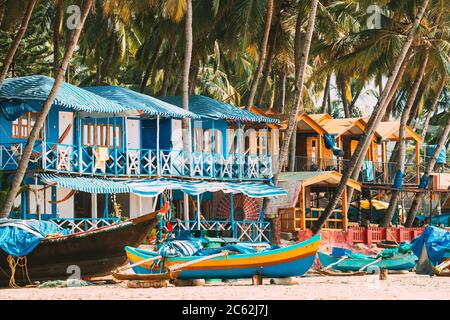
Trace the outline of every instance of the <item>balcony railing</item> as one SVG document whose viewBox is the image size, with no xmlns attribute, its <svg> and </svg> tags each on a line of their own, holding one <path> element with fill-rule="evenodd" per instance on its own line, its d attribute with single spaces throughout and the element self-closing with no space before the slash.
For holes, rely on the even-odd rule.
<svg viewBox="0 0 450 320">
<path fill-rule="evenodd" d="M 366 184 L 393 184 L 396 172 L 396 163 L 388 162 L 383 162 L 365 161 L 362 166 L 359 178 L 359 182 Z M 295 159 L 294 171 L 298 172 L 303 171 L 337 171 L 342 173 L 347 167 L 349 160 L 324 158 L 316 158 L 297 156 Z M 423 166 L 412 163 L 405 163 L 405 171 L 404 184 L 418 184 L 420 180 L 420 176 L 423 171 Z M 286 171 L 290 171 L 287 168 Z"/>
<path fill-rule="evenodd" d="M 199 152 L 188 152 L 181 150 L 163 150 L 123 148 L 101 148 L 89 146 L 78 146 L 64 144 L 46 143 L 36 144 L 32 156 L 30 168 L 59 173 L 72 173 L 92 175 L 138 177 L 188 177 L 197 178 L 259 180 L 272 178 L 271 156 L 232 154 L 227 155 Z M 0 144 L 0 170 L 13 170 L 17 168 L 25 143 Z"/>
<path fill-rule="evenodd" d="M 172 222 L 173 228 L 175 232 L 188 231 L 196 231 L 209 230 L 222 232 L 229 232 L 228 236 L 236 239 L 240 242 L 270 242 L 270 222 L 252 221 L 246 221 L 248 220 L 230 222 L 232 221 L 210 220 L 201 220 L 200 222 L 196 220 L 177 220 Z"/>
<path fill-rule="evenodd" d="M 293 232 L 301 230 L 305 230 L 311 228 L 313 224 L 317 221 L 325 209 L 321 208 L 308 208 L 305 213 L 301 208 L 284 208 L 279 210 L 279 214 L 281 218 L 281 231 L 286 232 Z M 342 210 L 333 210 L 332 214 L 326 221 L 323 229 L 341 230 L 345 229 L 346 225 L 346 221 L 343 220 Z"/>
<path fill-rule="evenodd" d="M 56 225 L 60 227 L 68 230 L 70 234 L 80 232 L 84 232 L 94 230 L 101 227 L 117 224 L 121 221 L 119 218 L 113 217 L 111 218 L 61 218 L 49 219 L 49 221 Z"/>
</svg>

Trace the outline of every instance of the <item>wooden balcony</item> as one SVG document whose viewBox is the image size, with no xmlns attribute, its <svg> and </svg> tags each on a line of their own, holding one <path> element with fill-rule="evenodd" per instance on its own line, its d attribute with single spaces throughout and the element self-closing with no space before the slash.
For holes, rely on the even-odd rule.
<svg viewBox="0 0 450 320">
<path fill-rule="evenodd" d="M 306 212 L 299 208 L 287 208 L 283 209 L 279 209 L 279 214 L 281 221 L 281 232 L 293 232 L 303 230 L 310 229 L 313 224 L 317 221 L 325 209 L 323 208 L 308 208 Z M 345 218 L 344 218 L 342 210 L 333 210 L 332 214 L 327 220 L 323 228 L 325 230 L 346 230 L 347 223 Z"/>
<path fill-rule="evenodd" d="M 227 155 L 199 152 L 188 152 L 181 150 L 165 150 L 118 148 L 108 148 L 88 146 L 77 146 L 73 145 L 38 142 L 35 146 L 32 155 L 29 168 L 37 171 L 118 177 L 135 177 L 139 178 L 156 177 L 185 177 L 201 179 L 238 180 L 266 180 L 272 178 L 272 170 L 271 157 L 269 156 L 231 154 Z M 15 170 L 20 160 L 25 143 L 0 144 L 0 170 Z"/>
<path fill-rule="evenodd" d="M 365 161 L 362 166 L 358 181 L 364 184 L 378 184 L 382 185 L 387 184 L 392 185 L 394 182 L 396 170 L 396 163 L 388 162 Z M 336 171 L 341 173 L 344 172 L 349 162 L 349 160 L 337 158 L 318 158 L 297 156 L 295 160 L 294 172 L 313 171 Z M 404 179 L 404 184 L 419 184 L 420 180 L 421 172 L 423 172 L 423 166 L 415 163 L 405 163 L 405 171 L 406 175 Z M 285 171 L 289 171 L 287 168 Z"/>
</svg>

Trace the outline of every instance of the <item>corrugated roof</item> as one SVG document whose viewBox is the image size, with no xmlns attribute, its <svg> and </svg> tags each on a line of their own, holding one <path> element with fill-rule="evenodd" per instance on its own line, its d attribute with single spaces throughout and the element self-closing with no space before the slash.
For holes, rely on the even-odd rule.
<svg viewBox="0 0 450 320">
<path fill-rule="evenodd" d="M 189 97 L 189 110 L 194 113 L 204 118 L 215 119 L 250 122 L 257 123 L 274 123 L 278 124 L 280 120 L 276 119 L 270 118 L 257 115 L 247 110 L 236 107 L 231 105 L 205 96 L 197 95 L 193 95 Z M 170 96 L 166 97 L 157 97 L 162 100 L 180 107 L 182 106 L 182 101 L 180 96 Z"/>
<path fill-rule="evenodd" d="M 330 171 L 310 171 L 306 172 L 283 172 L 280 174 L 279 181 L 294 181 L 292 180 L 300 181 L 304 181 L 332 172 Z"/>
<path fill-rule="evenodd" d="M 98 95 L 116 102 L 126 108 L 143 111 L 145 114 L 153 116 L 159 116 L 167 118 L 200 118 L 199 116 L 174 105 L 147 95 L 136 92 L 126 88 L 115 86 L 98 86 L 94 87 L 85 87 L 85 89 Z"/>
<path fill-rule="evenodd" d="M 320 124 L 328 133 L 336 135 L 342 135 L 346 133 L 355 134 L 361 134 L 362 130 L 355 123 L 361 119 L 359 118 L 341 118 L 339 119 L 323 119 Z"/>
<path fill-rule="evenodd" d="M 54 83 L 54 79 L 43 75 L 33 75 L 24 77 L 10 78 L 5 80 L 0 90 L 0 100 L 17 103 L 19 102 L 27 104 L 38 110 L 42 110 L 42 102 L 46 101 Z M 54 99 L 53 105 L 65 108 L 89 112 L 101 112 L 116 113 L 128 110 L 116 102 L 102 97 L 79 87 L 63 82 Z"/>
<path fill-rule="evenodd" d="M 284 172 L 280 174 L 279 181 L 302 181 L 304 186 L 312 185 L 317 184 L 327 185 L 331 185 L 335 186 L 338 185 L 343 175 L 336 171 L 315 171 L 313 172 Z M 353 179 L 348 179 L 347 185 L 357 190 L 361 190 L 361 184 Z"/>
</svg>

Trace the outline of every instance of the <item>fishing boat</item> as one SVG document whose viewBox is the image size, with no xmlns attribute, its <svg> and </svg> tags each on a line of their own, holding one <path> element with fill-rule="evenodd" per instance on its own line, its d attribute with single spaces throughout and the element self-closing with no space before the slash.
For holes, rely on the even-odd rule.
<svg viewBox="0 0 450 320">
<path fill-rule="evenodd" d="M 111 270 L 126 263 L 127 257 L 123 250 L 124 246 L 139 246 L 158 221 L 158 212 L 154 212 L 113 225 L 101 227 L 90 231 L 71 234 L 42 239 L 35 249 L 26 256 L 26 273 L 31 281 L 40 281 L 66 279 L 70 277 L 85 278 L 110 275 Z M 10 281 L 11 271 L 8 262 L 8 254 L 0 249 L 0 285 L 5 285 Z M 27 284 L 26 274 L 22 277 L 21 267 L 17 266 L 15 280 L 17 284 Z"/>
<path fill-rule="evenodd" d="M 381 270 L 383 269 L 400 271 L 401 270 L 410 270 L 415 267 L 418 259 L 414 254 L 401 254 L 385 259 L 369 256 L 363 256 L 355 258 L 349 257 L 335 257 L 318 251 L 318 255 L 320 262 L 324 268 L 331 267 L 331 269 L 344 272 L 367 271 L 368 266 L 377 267 Z"/>
<path fill-rule="evenodd" d="M 131 247 L 126 247 L 125 250 L 128 258 L 136 275 L 121 275 L 113 272 L 113 276 L 120 279 L 145 279 L 164 274 L 169 275 L 164 278 L 195 279 L 210 279 L 214 278 L 227 279 L 250 278 L 256 275 L 262 277 L 280 278 L 298 276 L 304 275 L 313 265 L 319 245 L 320 235 L 316 235 L 303 242 L 282 248 L 273 249 L 255 253 L 214 255 L 211 259 L 207 257 L 192 256 L 174 257 L 166 257 L 162 262 L 164 267 L 161 268 L 155 265 L 151 257 L 156 257 L 158 253 L 143 250 Z M 169 271 L 175 271 L 171 275 Z M 148 260 L 145 264 L 141 262 Z"/>
</svg>

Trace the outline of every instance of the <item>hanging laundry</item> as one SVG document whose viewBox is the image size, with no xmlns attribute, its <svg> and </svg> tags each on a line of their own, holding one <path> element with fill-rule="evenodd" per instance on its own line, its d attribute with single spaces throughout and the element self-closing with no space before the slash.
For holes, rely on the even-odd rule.
<svg viewBox="0 0 450 320">
<path fill-rule="evenodd" d="M 108 148 L 104 147 L 98 147 L 95 151 L 95 169 L 99 169 L 103 171 L 104 173 L 106 170 L 106 163 L 109 159 L 109 152 Z"/>
</svg>

